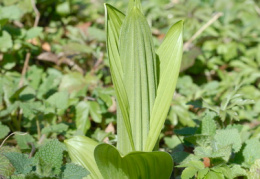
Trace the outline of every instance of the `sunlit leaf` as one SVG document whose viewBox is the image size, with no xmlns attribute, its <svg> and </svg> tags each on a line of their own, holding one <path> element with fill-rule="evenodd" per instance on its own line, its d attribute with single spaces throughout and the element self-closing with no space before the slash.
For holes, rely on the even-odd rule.
<svg viewBox="0 0 260 179">
<path fill-rule="evenodd" d="M 124 74 L 123 79 L 125 86 L 129 103 L 129 116 L 131 124 L 132 133 L 136 150 L 142 151 L 146 142 L 150 126 L 150 117 L 155 98 L 157 86 L 156 58 L 150 28 L 144 16 L 140 11 L 139 6 L 137 2 L 136 3 L 126 17 L 121 28 L 120 39 L 120 43 L 119 52 Z"/>
<path fill-rule="evenodd" d="M 90 176 L 93 179 L 101 179 L 103 178 L 99 170 L 95 161 L 94 154 L 95 147 L 99 144 L 98 143 L 92 139 L 82 136 L 74 136 L 74 137 L 70 139 L 65 141 L 65 143 L 68 149 L 68 152 L 72 161 L 73 162 L 80 165 L 84 167 L 91 173 Z"/>
<path fill-rule="evenodd" d="M 160 67 L 159 84 L 155 101 L 151 116 L 150 123 L 150 130 L 146 144 L 145 151 L 152 151 L 155 145 L 163 125 L 168 112 L 169 108 L 175 89 L 179 73 L 181 62 L 182 57 L 183 35 L 183 21 L 179 21 L 171 27 L 166 35 L 165 39 L 161 45 L 157 52 L 160 62 Z"/>
<path fill-rule="evenodd" d="M 131 127 L 129 117 L 129 104 L 125 88 L 122 77 L 123 77 L 123 71 L 121 62 L 119 54 L 119 39 L 120 29 L 124 19 L 125 15 L 121 12 L 115 8 L 108 4 L 105 4 L 106 16 L 106 24 L 107 46 L 107 51 L 109 58 L 110 69 L 113 82 L 117 98 L 118 104 L 122 110 L 118 111 L 123 115 L 118 115 L 118 121 L 120 121 L 122 125 L 118 125 L 118 132 L 121 133 L 119 136 L 119 142 L 118 146 L 120 150 L 125 151 L 130 151 L 134 149 L 133 136 L 132 138 Z M 120 141 L 124 141 L 124 144 L 120 143 Z M 120 135 L 122 134 L 126 134 L 128 135 Z"/>
<path fill-rule="evenodd" d="M 104 179 L 118 178 L 119 179 L 139 179 L 137 178 L 144 179 L 169 179 L 172 171 L 173 166 L 173 162 L 171 157 L 168 153 L 164 152 L 134 152 L 130 153 L 125 156 L 122 156 L 115 147 L 107 144 L 101 144 L 96 147 L 94 154 L 97 164 L 101 172 Z"/>
</svg>

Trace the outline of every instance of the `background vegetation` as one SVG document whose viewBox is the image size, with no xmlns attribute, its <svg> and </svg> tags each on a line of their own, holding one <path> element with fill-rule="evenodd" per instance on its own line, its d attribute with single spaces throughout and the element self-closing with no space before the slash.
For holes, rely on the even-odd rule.
<svg viewBox="0 0 260 179">
<path fill-rule="evenodd" d="M 127 1 L 105 0 L 55 0 L 0 0 L 0 141 L 4 140 L 10 133 L 16 133 L 2 144 L 0 150 L 0 178 L 20 178 L 41 178 L 82 178 L 88 174 L 87 170 L 77 165 L 71 163 L 65 148 L 62 142 L 74 135 L 86 135 L 98 141 L 102 141 L 112 144 L 116 144 L 116 111 L 115 96 L 111 79 L 106 51 L 104 23 L 104 10 L 103 3 L 108 2 L 121 9 L 126 9 Z M 251 0 L 143 0 L 143 9 L 148 21 L 151 26 L 155 45 L 158 46 L 162 41 L 166 32 L 171 25 L 181 19 L 185 20 L 184 35 L 185 40 L 183 62 L 176 92 L 173 98 L 166 123 L 161 135 L 160 148 L 172 154 L 175 164 L 172 178 L 234 178 L 238 176 L 246 176 L 250 178 L 260 178 L 260 137 L 260 24 L 260 2 Z M 70 176 L 71 171 L 79 175 Z"/>
</svg>

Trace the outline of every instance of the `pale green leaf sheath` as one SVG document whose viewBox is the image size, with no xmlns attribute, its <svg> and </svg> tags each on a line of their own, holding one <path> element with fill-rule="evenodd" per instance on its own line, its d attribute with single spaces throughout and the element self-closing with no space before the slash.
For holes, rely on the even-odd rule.
<svg viewBox="0 0 260 179">
<path fill-rule="evenodd" d="M 120 57 L 123 69 L 123 79 L 129 103 L 129 115 L 135 148 L 138 151 L 143 151 L 147 138 L 150 126 L 150 117 L 155 98 L 157 86 L 156 78 L 156 58 L 153 45 L 152 38 L 149 26 L 145 18 L 138 7 L 141 4 L 136 3 L 128 13 L 123 23 L 120 35 L 120 42 L 119 47 Z"/>
<path fill-rule="evenodd" d="M 179 73 L 181 62 L 182 57 L 183 37 L 183 21 L 179 21 L 171 27 L 166 36 L 164 41 L 161 45 L 157 52 L 160 62 L 160 71 L 159 84 L 155 101 L 154 106 L 152 112 L 150 123 L 150 130 L 146 144 L 145 151 L 152 151 L 155 145 L 165 121 L 169 108 L 175 89 Z"/>
</svg>

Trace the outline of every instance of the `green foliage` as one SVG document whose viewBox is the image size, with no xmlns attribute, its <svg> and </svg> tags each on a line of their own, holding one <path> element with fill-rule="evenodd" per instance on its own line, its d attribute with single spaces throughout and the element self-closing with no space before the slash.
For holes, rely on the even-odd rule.
<svg viewBox="0 0 260 179">
<path fill-rule="evenodd" d="M 0 123 L 0 132 L 1 130 L 0 135 L 0 139 L 4 138 L 10 131 L 9 127 L 5 125 L 2 125 L 2 123 Z"/>
<path fill-rule="evenodd" d="M 86 169 L 73 163 L 69 163 L 63 164 L 63 154 L 65 147 L 63 143 L 61 143 L 56 139 L 51 139 L 47 143 L 43 145 L 38 147 L 36 154 L 32 157 L 26 154 L 21 153 L 13 148 L 4 148 L 0 150 L 1 151 L 0 156 L 1 160 L 0 165 L 2 170 L 0 171 L 2 176 L 9 176 L 12 178 L 72 178 L 76 178 L 74 179 L 82 178 L 88 175 L 90 173 Z M 17 138 L 20 143 L 19 147 L 23 147 L 25 140 L 30 141 L 30 137 L 28 137 L 22 141 Z M 28 149 L 26 148 L 20 148 L 23 149 Z"/>
<path fill-rule="evenodd" d="M 89 174 L 87 170 L 82 167 L 78 165 L 76 165 L 72 163 L 69 163 L 65 165 L 65 169 L 63 173 L 63 177 L 61 178 L 66 179 L 81 179 L 87 175 Z"/>
<path fill-rule="evenodd" d="M 57 140 L 51 140 L 39 149 L 35 156 L 35 161 L 37 169 L 36 172 L 44 176 L 49 176 L 47 175 L 53 176 L 58 175 L 60 172 L 61 167 L 62 163 L 63 154 L 64 148 L 63 144 L 61 143 Z"/>
<path fill-rule="evenodd" d="M 12 165 L 15 169 L 15 174 L 25 174 L 29 173 L 32 169 L 32 165 L 33 163 L 32 159 L 28 158 L 28 155 L 27 155 L 20 153 L 13 152 L 9 152 L 4 154 L 8 159 L 11 163 Z"/>
<path fill-rule="evenodd" d="M 94 154 L 99 170 L 102 171 L 102 175 L 104 179 L 115 178 L 149 178 L 154 179 L 159 178 L 166 179 L 170 177 L 172 171 L 173 165 L 164 165 L 169 163 L 173 163 L 170 157 L 169 158 L 167 153 L 163 152 L 132 152 L 124 156 L 122 156 L 116 148 L 110 145 L 106 144 L 99 144 L 95 149 Z"/>
</svg>

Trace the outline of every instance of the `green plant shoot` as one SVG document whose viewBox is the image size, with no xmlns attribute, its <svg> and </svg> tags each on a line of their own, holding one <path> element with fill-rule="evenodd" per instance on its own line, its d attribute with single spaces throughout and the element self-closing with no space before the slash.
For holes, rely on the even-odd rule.
<svg viewBox="0 0 260 179">
<path fill-rule="evenodd" d="M 118 153 L 114 147 L 105 144 L 93 145 L 92 149 L 89 149 L 89 153 L 94 154 L 96 164 L 91 165 L 91 160 L 76 157 L 76 150 L 85 150 L 81 147 L 76 147 L 78 142 L 91 139 L 78 138 L 74 138 L 67 141 L 69 152 L 75 162 L 79 163 L 89 169 L 93 176 L 98 174 L 97 169 L 90 169 L 89 166 L 97 166 L 104 178 L 108 178 L 114 176 L 131 178 L 131 173 L 128 168 L 135 170 L 136 160 L 144 171 L 155 178 L 159 176 L 153 169 L 154 167 L 152 163 L 156 161 L 166 164 L 160 167 L 161 173 L 165 173 L 164 178 L 169 178 L 172 168 L 172 159 L 167 153 L 161 152 L 152 152 L 155 147 L 166 118 L 175 89 L 181 63 L 183 39 L 182 40 L 183 21 L 179 21 L 171 27 L 159 49 L 155 50 L 149 25 L 148 24 L 142 12 L 140 0 L 130 0 L 127 15 L 124 14 L 109 4 L 105 4 L 106 20 L 107 48 L 110 66 L 111 74 L 116 94 L 117 102 L 117 132 L 118 140 L 117 145 Z M 104 159 L 104 154 L 108 154 L 109 150 L 116 156 Z M 147 174 L 141 173 L 134 177 L 148 178 Z M 115 168 L 109 167 L 108 163 L 114 166 L 113 162 L 119 165 Z M 116 172 L 124 171 L 122 174 Z"/>
</svg>

